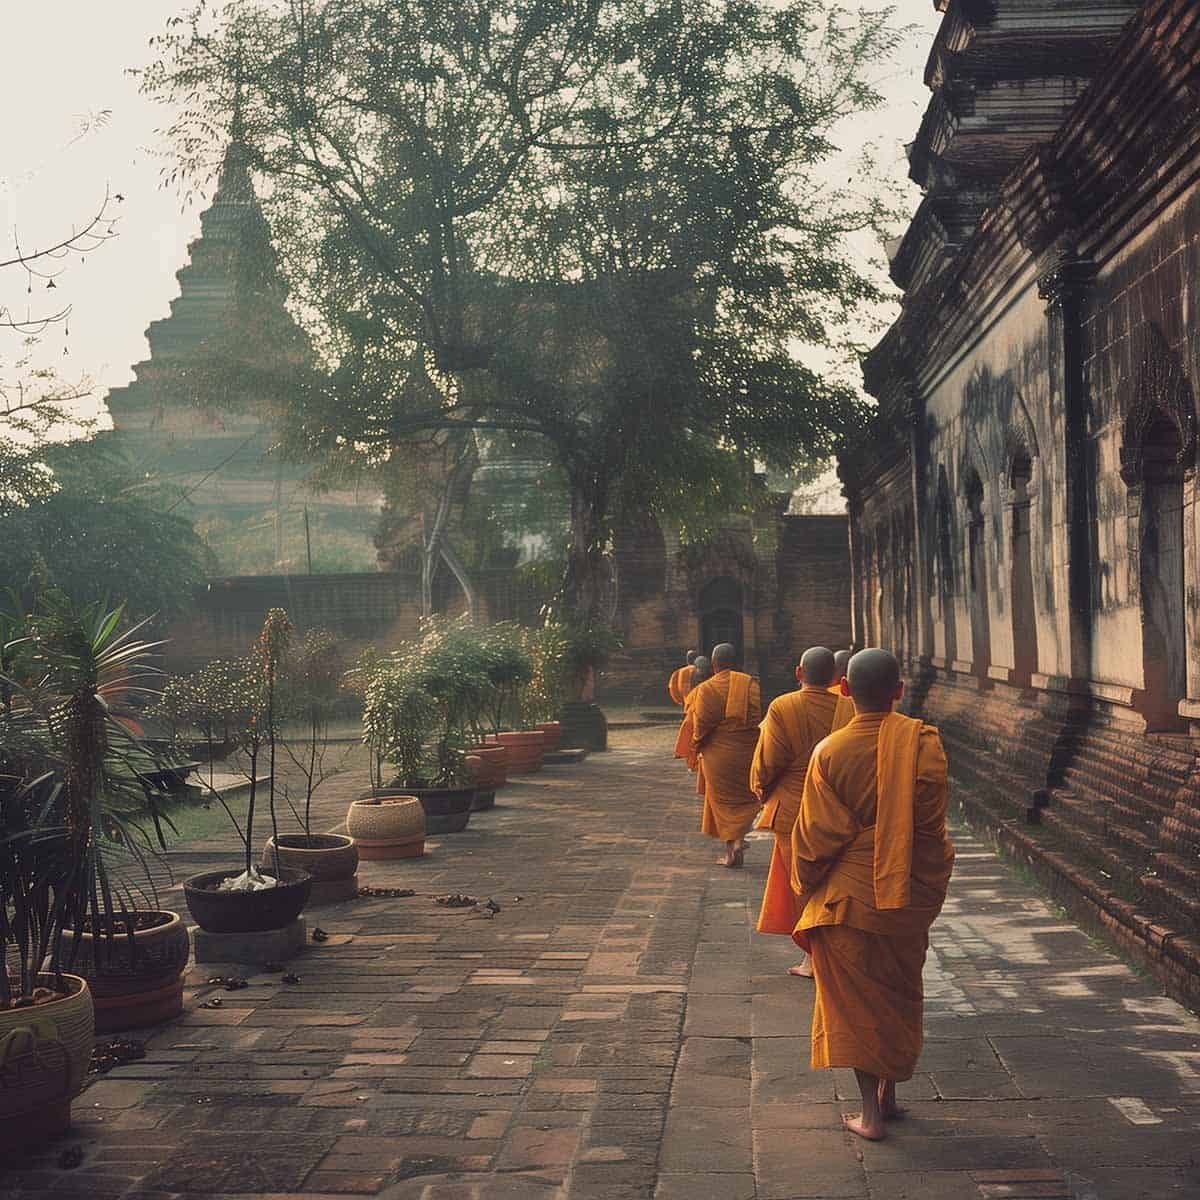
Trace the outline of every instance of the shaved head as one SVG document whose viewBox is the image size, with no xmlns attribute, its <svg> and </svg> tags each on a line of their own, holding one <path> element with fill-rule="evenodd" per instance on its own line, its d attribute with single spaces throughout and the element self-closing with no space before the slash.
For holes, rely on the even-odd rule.
<svg viewBox="0 0 1200 1200">
<path fill-rule="evenodd" d="M 693 670 L 692 677 L 693 686 L 711 677 L 712 673 L 712 668 L 710 660 L 707 656 L 697 655 L 692 663 Z"/>
<path fill-rule="evenodd" d="M 848 664 L 853 654 L 850 650 L 843 649 L 838 651 L 834 654 L 835 668 L 834 680 L 839 680 L 845 677 Z"/>
<path fill-rule="evenodd" d="M 686 654 L 686 664 L 692 664 L 697 656 L 697 651 L 694 649 L 689 649 Z"/>
<path fill-rule="evenodd" d="M 803 676 L 803 682 L 817 687 L 828 687 L 835 679 L 835 656 L 827 647 L 815 646 L 806 650 L 801 657 L 800 666 Z"/>
<path fill-rule="evenodd" d="M 846 678 L 849 691 L 857 710 L 867 712 L 890 711 L 893 702 L 899 698 L 901 683 L 899 664 L 893 655 L 883 649 L 869 648 L 854 654 L 849 661 Z"/>
<path fill-rule="evenodd" d="M 721 643 L 714 647 L 711 656 L 711 661 L 714 671 L 729 669 L 735 666 L 737 658 L 736 648 L 731 643 Z"/>
</svg>

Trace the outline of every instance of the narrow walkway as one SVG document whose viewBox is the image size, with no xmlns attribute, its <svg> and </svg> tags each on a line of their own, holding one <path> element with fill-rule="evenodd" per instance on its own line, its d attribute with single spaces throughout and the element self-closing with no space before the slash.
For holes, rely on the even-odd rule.
<svg viewBox="0 0 1200 1200">
<path fill-rule="evenodd" d="M 868 1146 L 838 1129 L 855 1089 L 849 1072 L 808 1071 L 811 984 L 786 977 L 790 943 L 753 934 L 769 843 L 754 843 L 744 873 L 716 868 L 714 844 L 697 835 L 698 808 L 682 766 L 669 759 L 670 729 L 623 731 L 613 752 L 512 784 L 465 834 L 440 839 L 420 863 L 363 865 L 362 882 L 415 888 L 414 898 L 362 900 L 309 915 L 332 935 L 294 962 L 297 986 L 263 973 L 207 1010 L 209 968 L 193 971 L 184 1019 L 147 1035 L 147 1057 L 98 1079 L 75 1104 L 78 1168 L 57 1168 L 63 1145 L 0 1172 L 0 1195 L 164 1200 L 177 1196 L 378 1196 L 393 1200 L 960 1200 L 1031 1197 L 1101 1200 L 1200 1196 L 1200 1024 L 1053 911 L 971 835 L 958 831 L 959 864 L 928 961 L 927 1045 L 917 1078 L 901 1091 L 910 1113 L 888 1142 Z M 437 906 L 433 897 L 452 891 L 497 900 L 494 919 Z"/>
</svg>

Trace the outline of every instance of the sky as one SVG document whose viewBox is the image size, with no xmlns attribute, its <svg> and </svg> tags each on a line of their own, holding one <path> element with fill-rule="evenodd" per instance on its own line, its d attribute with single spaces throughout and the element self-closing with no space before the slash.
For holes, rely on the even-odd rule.
<svg viewBox="0 0 1200 1200">
<path fill-rule="evenodd" d="M 101 412 L 105 392 L 132 379 L 132 366 L 149 354 L 144 334 L 149 323 L 166 315 L 179 287 L 174 274 L 186 261 L 188 243 L 198 234 L 200 205 L 184 208 L 177 192 L 159 183 L 166 149 L 155 130 L 165 123 L 166 112 L 138 94 L 137 80 L 127 72 L 149 61 L 148 41 L 172 15 L 192 6 L 179 0 L 38 0 L 5 0 L 4 44 L 0 54 L 0 256 L 10 258 L 15 230 L 25 249 L 55 242 L 88 219 L 102 202 L 106 188 L 125 199 L 112 205 L 120 235 L 81 260 L 72 256 L 52 292 L 36 281 L 31 295 L 19 271 L 0 271 L 0 303 L 20 312 L 27 302 L 40 311 L 72 305 L 70 322 L 46 331 L 39 351 L 68 381 L 86 377 L 94 385 L 82 411 Z M 906 175 L 903 147 L 914 135 L 927 100 L 921 73 L 939 17 L 931 4 L 905 2 L 902 18 L 916 23 L 901 55 L 881 69 L 877 82 L 888 99 L 884 109 L 849 122 L 839 132 L 847 157 L 872 142 L 881 165 L 899 180 Z M 0 361 L 12 359 L 14 347 L 0 343 Z"/>
</svg>

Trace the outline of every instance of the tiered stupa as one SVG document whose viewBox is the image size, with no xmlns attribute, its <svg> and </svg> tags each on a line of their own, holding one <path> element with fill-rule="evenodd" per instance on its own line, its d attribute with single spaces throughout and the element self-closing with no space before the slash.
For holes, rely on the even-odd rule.
<svg viewBox="0 0 1200 1200">
<path fill-rule="evenodd" d="M 189 245 L 189 262 L 176 273 L 181 290 L 167 317 L 152 322 L 146 332 L 151 357 L 133 366 L 135 381 L 111 391 L 107 398 L 117 440 L 138 466 L 185 489 L 197 527 L 215 549 L 221 574 L 304 573 L 309 541 L 317 558 L 344 569 L 373 569 L 378 497 L 344 492 L 315 496 L 305 485 L 306 470 L 273 454 L 270 390 L 284 387 L 289 374 L 308 361 L 309 343 L 286 309 L 287 294 L 265 220 L 242 154 L 235 143 L 226 153 L 212 202 L 201 218 L 201 235 Z M 312 538 L 306 539 L 305 512 Z"/>
</svg>

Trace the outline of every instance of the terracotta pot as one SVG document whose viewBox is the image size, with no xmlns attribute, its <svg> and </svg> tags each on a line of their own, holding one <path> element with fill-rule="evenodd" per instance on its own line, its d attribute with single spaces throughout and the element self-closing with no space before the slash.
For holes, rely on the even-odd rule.
<svg viewBox="0 0 1200 1200">
<path fill-rule="evenodd" d="M 313 879 L 308 906 L 338 902 L 355 898 L 358 890 L 357 868 L 360 854 L 351 836 L 331 834 L 289 834 L 279 836 L 278 861 L 280 866 L 307 872 Z M 273 868 L 276 863 L 275 839 L 271 836 L 264 847 L 261 863 L 264 868 Z"/>
<path fill-rule="evenodd" d="M 139 912 L 132 915 L 143 918 L 163 918 L 157 923 L 135 931 L 131 940 L 119 923 L 112 937 L 81 933 L 73 970 L 88 980 L 93 997 L 96 1032 L 116 1032 L 153 1025 L 180 1015 L 183 1005 L 183 977 L 190 955 L 190 938 L 181 917 L 173 912 Z M 64 933 L 69 942 L 75 935 L 69 930 Z"/>
<path fill-rule="evenodd" d="M 419 800 L 408 792 L 383 789 L 376 793 L 368 793 L 350 804 L 347 816 L 347 832 L 354 841 L 360 859 L 364 861 L 419 857 L 424 854 L 426 827 L 424 810 Z"/>
<path fill-rule="evenodd" d="M 534 773 L 541 770 L 545 737 L 544 731 L 540 729 L 528 731 L 508 731 L 494 735 L 498 744 L 507 746 L 509 751 L 508 775 L 517 775 Z"/>
<path fill-rule="evenodd" d="M 0 1158 L 15 1149 L 28 1148 L 65 1131 L 70 1122 L 70 1102 L 80 1093 L 86 1078 L 95 1032 L 92 994 L 85 979 L 75 975 L 62 976 L 71 993 L 49 1003 L 33 1007 L 0 1011 Z M 53 987 L 53 976 L 42 975 L 38 983 Z"/>
<path fill-rule="evenodd" d="M 468 752 L 468 767 L 474 771 L 473 780 L 477 787 L 494 790 L 504 785 L 507 780 L 509 750 L 507 746 L 493 743 L 472 747 Z M 473 758 L 478 760 L 477 766 L 471 768 L 471 762 Z"/>
<path fill-rule="evenodd" d="M 543 747 L 545 754 L 557 751 L 561 745 L 561 725 L 558 720 L 539 723 L 537 727 L 544 732 L 544 742 Z"/>
<path fill-rule="evenodd" d="M 312 879 L 306 872 L 284 867 L 278 873 L 279 882 L 275 887 L 253 892 L 228 892 L 216 890 L 214 886 L 225 879 L 235 877 L 241 871 L 228 869 L 202 873 L 184 881 L 183 890 L 190 913 L 198 925 L 207 932 L 218 933 L 258 932 L 284 928 L 299 916 L 309 897 Z M 263 870 L 263 875 L 276 876 L 274 869 Z"/>
</svg>

